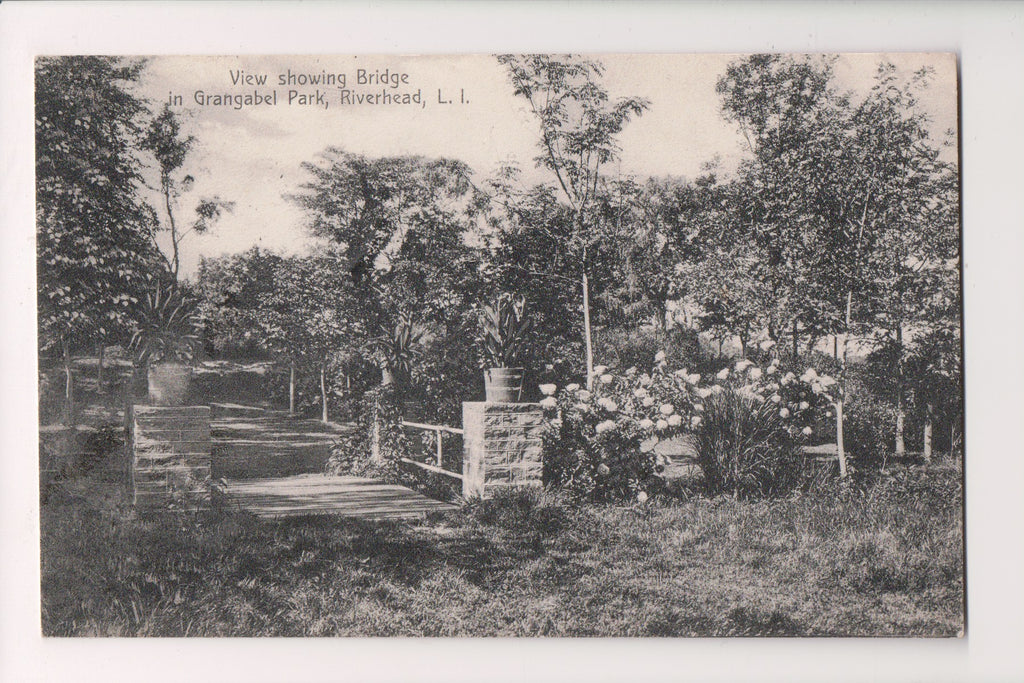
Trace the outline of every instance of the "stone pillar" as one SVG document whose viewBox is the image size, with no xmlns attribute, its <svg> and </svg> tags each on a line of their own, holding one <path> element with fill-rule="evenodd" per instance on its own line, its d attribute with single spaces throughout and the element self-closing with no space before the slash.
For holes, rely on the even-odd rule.
<svg viewBox="0 0 1024 683">
<path fill-rule="evenodd" d="M 542 441 L 543 411 L 538 404 L 519 403 L 463 402 L 464 453 L 463 462 L 463 496 L 488 498 L 497 490 L 510 487 L 541 485 L 542 471 Z"/>
<path fill-rule="evenodd" d="M 139 507 L 166 509 L 177 499 L 187 499 L 191 505 L 206 506 L 210 500 L 211 453 L 210 408 L 206 406 L 165 407 L 134 404 L 131 408 L 130 430 L 129 479 L 131 501 Z"/>
</svg>

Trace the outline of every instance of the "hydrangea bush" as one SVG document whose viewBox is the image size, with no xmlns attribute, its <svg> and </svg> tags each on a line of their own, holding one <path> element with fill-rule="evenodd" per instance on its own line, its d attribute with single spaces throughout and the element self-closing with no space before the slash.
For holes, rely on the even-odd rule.
<svg viewBox="0 0 1024 683">
<path fill-rule="evenodd" d="M 544 452 L 546 482 L 565 487 L 575 495 L 593 500 L 644 500 L 660 480 L 658 476 L 663 465 L 652 448 L 641 449 L 641 443 L 671 439 L 684 434 L 699 434 L 705 429 L 707 411 L 722 404 L 715 398 L 725 394 L 738 397 L 765 417 L 756 424 L 769 426 L 771 444 L 802 443 L 813 434 L 813 424 L 822 412 L 830 415 L 837 385 L 836 381 L 809 368 L 800 376 L 779 370 L 778 360 L 761 367 L 745 359 L 709 378 L 683 369 L 668 371 L 664 353 L 657 353 L 652 371 L 640 373 L 635 367 L 617 374 L 597 365 L 591 391 L 575 383 L 560 387 L 550 383 L 539 386 L 544 397 L 540 402 L 545 411 Z M 715 429 L 721 430 L 721 420 L 715 420 Z"/>
</svg>

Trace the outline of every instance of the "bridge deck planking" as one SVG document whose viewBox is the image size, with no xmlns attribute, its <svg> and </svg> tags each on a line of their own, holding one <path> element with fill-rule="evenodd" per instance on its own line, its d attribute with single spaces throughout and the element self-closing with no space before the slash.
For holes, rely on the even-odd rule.
<svg viewBox="0 0 1024 683">
<path fill-rule="evenodd" d="M 228 505 L 239 507 L 259 516 L 269 518 L 289 516 L 326 514 L 363 519 L 400 519 L 421 518 L 430 513 L 457 510 L 457 506 L 434 500 L 402 486 L 386 484 L 374 480 L 348 476 L 336 477 L 313 474 L 264 479 L 227 480 Z"/>
</svg>

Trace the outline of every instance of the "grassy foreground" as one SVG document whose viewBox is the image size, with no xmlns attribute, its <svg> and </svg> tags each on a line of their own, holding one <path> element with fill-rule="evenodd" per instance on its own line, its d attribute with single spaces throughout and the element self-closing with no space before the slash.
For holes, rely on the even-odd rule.
<svg viewBox="0 0 1024 683">
<path fill-rule="evenodd" d="M 53 500 L 42 508 L 42 621 L 45 635 L 254 636 L 383 635 L 478 636 L 957 635 L 963 623 L 962 513 L 958 470 L 913 468 L 882 479 L 865 490 L 835 491 L 775 501 L 746 502 L 729 499 L 662 500 L 631 508 L 576 507 L 549 493 L 526 492 L 483 503 L 418 524 L 357 522 L 325 517 L 263 522 L 242 514 L 185 514 L 133 519 L 68 498 Z"/>
</svg>

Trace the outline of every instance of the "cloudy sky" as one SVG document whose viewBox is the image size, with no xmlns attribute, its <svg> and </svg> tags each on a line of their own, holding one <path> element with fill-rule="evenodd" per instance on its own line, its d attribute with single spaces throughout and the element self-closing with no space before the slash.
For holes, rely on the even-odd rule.
<svg viewBox="0 0 1024 683">
<path fill-rule="evenodd" d="M 314 159 L 327 145 L 370 156 L 409 154 L 452 157 L 468 163 L 477 174 L 489 174 L 500 162 L 515 161 L 536 180 L 545 179 L 541 171 L 532 171 L 538 129 L 523 101 L 514 97 L 504 70 L 491 55 L 449 57 L 285 56 L 259 57 L 152 57 L 144 77 L 141 93 L 159 105 L 173 95 L 182 98 L 173 108 L 183 114 L 187 131 L 197 140 L 186 170 L 197 179 L 191 193 L 181 198 L 183 211 L 200 196 L 217 195 L 236 204 L 232 213 L 224 217 L 209 235 L 189 237 L 183 249 L 183 273 L 191 275 L 201 257 L 241 251 L 255 244 L 292 253 L 309 247 L 301 212 L 284 197 L 305 180 L 300 164 Z M 702 164 L 718 156 L 727 170 L 745 152 L 736 128 L 722 120 L 714 85 L 734 55 L 601 55 L 606 71 L 605 85 L 613 96 L 637 95 L 650 99 L 650 109 L 626 128 L 620 138 L 622 154 L 618 172 L 639 175 L 697 175 Z M 900 54 L 843 55 L 836 70 L 842 88 L 866 90 L 880 60 L 894 61 L 907 74 L 927 64 L 936 74 L 920 105 L 932 116 L 936 133 L 956 127 L 956 66 L 952 55 Z M 348 91 L 360 94 L 421 92 L 422 105 L 342 104 L 338 85 L 322 86 L 323 102 L 288 104 L 288 90 L 315 95 L 317 86 L 279 83 L 290 74 L 344 74 Z M 197 103 L 195 95 L 244 95 L 255 91 L 265 95 L 277 90 L 278 105 L 240 108 Z M 408 77 L 396 86 L 356 82 L 360 68 L 368 75 Z M 267 77 L 263 85 L 246 85 L 238 73 Z"/>
</svg>

